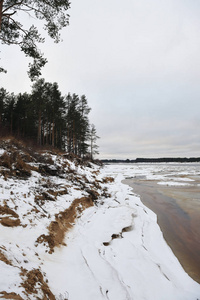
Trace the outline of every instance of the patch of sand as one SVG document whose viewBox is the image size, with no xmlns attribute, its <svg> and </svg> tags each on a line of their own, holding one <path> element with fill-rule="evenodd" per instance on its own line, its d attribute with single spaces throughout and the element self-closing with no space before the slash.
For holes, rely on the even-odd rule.
<svg viewBox="0 0 200 300">
<path fill-rule="evenodd" d="M 65 245 L 64 243 L 65 233 L 72 228 L 74 223 L 76 219 L 85 209 L 94 205 L 91 197 L 83 197 L 79 199 L 75 199 L 68 209 L 65 210 L 55 215 L 55 221 L 51 222 L 48 229 L 50 234 L 46 235 L 42 235 L 37 239 L 36 243 L 43 243 L 48 245 L 49 249 L 49 253 L 53 253 L 55 247 L 59 247 L 61 245 Z"/>
</svg>

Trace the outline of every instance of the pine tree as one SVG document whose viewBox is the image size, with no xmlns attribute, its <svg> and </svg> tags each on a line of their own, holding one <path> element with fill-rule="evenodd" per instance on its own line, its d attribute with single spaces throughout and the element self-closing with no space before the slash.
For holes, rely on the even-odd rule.
<svg viewBox="0 0 200 300">
<path fill-rule="evenodd" d="M 1 128 L 3 120 L 3 116 L 5 103 L 6 96 L 8 95 L 7 91 L 3 88 L 0 88 L 0 128 Z"/>
<path fill-rule="evenodd" d="M 33 112 L 33 107 L 31 99 L 31 95 L 27 93 L 21 94 L 20 92 L 20 94 L 16 96 L 16 102 L 14 110 L 14 123 L 15 133 L 19 136 L 32 138 L 35 134 L 35 116 Z"/>
<path fill-rule="evenodd" d="M 90 142 L 90 159 L 93 160 L 95 155 L 99 154 L 99 151 L 96 149 L 98 149 L 98 145 L 96 143 L 97 139 L 99 139 L 99 136 L 97 136 L 96 128 L 95 128 L 94 124 L 92 124 L 90 130 L 90 136 L 89 134 Z"/>
<path fill-rule="evenodd" d="M 47 94 L 46 93 L 46 84 L 44 79 L 38 79 L 34 84 L 32 88 L 32 100 L 34 103 L 34 109 L 37 116 L 37 143 L 40 145 L 42 145 L 42 124 L 45 108 Z"/>
<path fill-rule="evenodd" d="M 66 117 L 67 123 L 67 148 L 68 152 L 71 152 L 81 157 L 84 157 L 87 153 L 89 145 L 87 143 L 89 131 L 89 120 L 88 115 L 91 109 L 88 106 L 86 97 L 84 95 L 80 97 L 78 95 L 74 94 L 72 95 L 68 94 L 66 98 L 67 108 L 67 113 Z"/>
<path fill-rule="evenodd" d="M 69 0 L 33 0 L 35 1 L 27 0 L 20 1 L 10 0 L 0 0 L 0 41 L 2 44 L 13 45 L 19 45 L 25 55 L 33 59 L 33 63 L 29 65 L 29 77 L 34 81 L 41 73 L 41 68 L 46 64 L 47 60 L 43 56 L 37 45 L 39 43 L 43 43 L 45 40 L 39 33 L 37 28 L 38 20 L 42 20 L 45 24 L 44 28 L 48 33 L 49 36 L 56 42 L 60 42 L 60 30 L 69 24 L 69 15 L 66 13 L 70 6 Z M 26 24 L 24 20 L 25 15 L 32 17 L 32 21 L 36 25 L 32 25 L 29 29 L 24 27 L 22 23 Z M 4 69 L 0 67 L 0 71 L 4 71 Z"/>
<path fill-rule="evenodd" d="M 85 95 L 79 96 L 75 93 L 71 95 L 70 93 L 64 97 L 62 96 L 57 83 L 51 83 L 47 82 L 43 79 L 39 79 L 33 84 L 31 94 L 24 93 L 16 95 L 7 93 L 5 89 L 1 88 L 0 91 L 0 121 L 1 129 L 4 128 L 11 134 L 21 137 L 30 139 L 36 142 L 40 145 L 47 145 L 71 152 L 80 157 L 84 157 L 90 153 L 91 159 L 98 153 L 97 148 L 96 141 L 98 138 L 94 124 L 90 128 L 89 115 L 90 109 Z"/>
<path fill-rule="evenodd" d="M 12 93 L 13 94 L 8 94 L 6 98 L 5 97 L 4 117 L 4 121 L 5 127 L 7 127 L 10 135 L 14 134 L 13 133 L 13 118 L 16 99 L 15 95 Z"/>
</svg>

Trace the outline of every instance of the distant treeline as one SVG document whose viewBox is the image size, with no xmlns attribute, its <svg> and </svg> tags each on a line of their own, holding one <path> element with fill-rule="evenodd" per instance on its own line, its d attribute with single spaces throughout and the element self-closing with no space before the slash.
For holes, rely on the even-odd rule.
<svg viewBox="0 0 200 300">
<path fill-rule="evenodd" d="M 200 157 L 196 157 L 188 158 L 184 157 L 184 158 L 177 157 L 175 158 L 136 158 L 135 160 L 125 159 L 127 160 L 109 159 L 105 159 L 101 161 L 104 163 L 174 163 L 178 162 L 179 163 L 183 163 L 200 162 Z"/>
</svg>

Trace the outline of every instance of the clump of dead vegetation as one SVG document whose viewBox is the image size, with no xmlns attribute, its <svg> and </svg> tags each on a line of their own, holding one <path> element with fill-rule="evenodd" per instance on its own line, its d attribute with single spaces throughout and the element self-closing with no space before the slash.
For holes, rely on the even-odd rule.
<svg viewBox="0 0 200 300">
<path fill-rule="evenodd" d="M 44 154 L 43 152 L 38 149 L 38 152 L 33 148 L 26 146 L 26 144 L 21 141 L 19 141 L 14 138 L 9 138 L 11 139 L 6 139 L 0 140 L 0 148 L 5 151 L 0 157 L 0 174 L 4 176 L 5 180 L 9 177 L 16 177 L 22 179 L 28 179 L 31 175 L 31 171 L 36 171 L 44 175 L 57 176 L 59 171 L 53 167 L 54 163 L 49 153 Z"/>
<path fill-rule="evenodd" d="M 42 293 L 43 294 L 42 299 L 57 300 L 56 299 L 54 295 L 51 291 L 48 285 L 48 280 L 45 281 L 44 277 L 42 273 L 39 269 L 33 269 L 29 271 L 26 270 L 22 268 L 21 271 L 21 276 L 23 279 L 23 281 L 21 285 L 24 289 L 24 293 L 28 298 L 30 295 L 34 295 L 35 297 L 35 299 L 41 299 L 41 298 L 36 295 L 38 295 L 38 291 Z"/>
<path fill-rule="evenodd" d="M 5 253 L 6 252 L 4 248 L 5 247 L 0 246 L 0 261 L 2 261 L 8 265 L 10 265 L 11 267 L 12 263 L 11 262 L 7 257 Z"/>
<path fill-rule="evenodd" d="M 85 209 L 93 205 L 93 200 L 89 197 L 82 197 L 82 198 L 74 200 L 70 207 L 67 209 L 55 215 L 55 221 L 52 221 L 48 227 L 49 233 L 48 235 L 42 235 L 37 239 L 36 243 L 42 243 L 46 244 L 49 248 L 49 253 L 52 253 L 54 250 L 54 248 L 64 244 L 63 241 L 64 241 L 65 233 L 72 228 L 73 225 L 78 215 L 80 215 L 83 211 Z"/>
<path fill-rule="evenodd" d="M 36 244 L 41 243 L 45 245 L 49 248 L 49 253 L 50 253 L 54 252 L 54 248 L 59 246 L 64 245 L 64 240 L 66 232 L 70 230 L 74 224 L 76 219 L 85 209 L 94 205 L 91 197 L 83 197 L 79 199 L 75 199 L 69 208 L 63 211 L 62 211 L 55 215 L 55 221 L 51 222 L 48 228 L 49 234 L 47 235 L 42 235 L 36 240 Z"/>
<path fill-rule="evenodd" d="M 0 169 L 1 173 L 5 178 L 10 177 L 19 177 L 25 179 L 29 178 L 31 175 L 31 166 L 24 161 L 20 154 L 15 151 L 9 154 L 8 154 L 5 152 L 0 158 L 0 164 L 3 168 Z"/>
<path fill-rule="evenodd" d="M 19 215 L 14 211 L 8 207 L 6 206 L 0 206 L 0 224 L 7 227 L 15 227 L 20 225 L 20 222 Z"/>
<path fill-rule="evenodd" d="M 19 295 L 13 292 L 9 292 L 9 293 L 5 291 L 1 291 L 3 292 L 0 292 L 0 298 L 3 299 L 8 299 L 19 300 L 23 300 L 23 298 Z"/>
<path fill-rule="evenodd" d="M 114 178 L 112 177 L 106 177 L 102 179 L 102 182 L 105 183 L 110 183 L 114 182 Z"/>
</svg>

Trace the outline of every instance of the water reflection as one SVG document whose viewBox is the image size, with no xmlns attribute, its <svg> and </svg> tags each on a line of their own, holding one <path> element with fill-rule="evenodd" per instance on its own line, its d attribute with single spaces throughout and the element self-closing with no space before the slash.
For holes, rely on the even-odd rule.
<svg viewBox="0 0 200 300">
<path fill-rule="evenodd" d="M 164 164 L 160 165 L 145 164 L 141 165 L 130 166 L 133 168 L 133 178 L 127 180 L 127 183 L 131 185 L 133 188 L 134 193 L 139 194 L 141 199 L 145 205 L 154 211 L 157 215 L 159 224 L 163 233 L 164 237 L 188 274 L 200 284 L 200 164 L 176 164 L 172 165 Z"/>
</svg>

